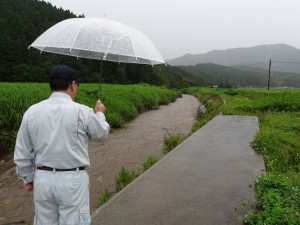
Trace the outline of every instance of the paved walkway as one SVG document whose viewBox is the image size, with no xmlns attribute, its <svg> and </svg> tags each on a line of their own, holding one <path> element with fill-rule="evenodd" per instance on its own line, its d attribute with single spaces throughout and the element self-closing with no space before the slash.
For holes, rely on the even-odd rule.
<svg viewBox="0 0 300 225">
<path fill-rule="evenodd" d="M 254 199 L 254 192 L 250 185 L 256 178 L 264 172 L 264 163 L 262 157 L 257 155 L 249 146 L 258 130 L 258 121 L 256 117 L 227 116 L 217 116 L 162 159 L 116 195 L 107 203 L 96 211 L 92 217 L 92 225 L 188 225 L 192 224 L 207 225 L 231 225 L 240 224 L 234 208 L 238 208 L 245 199 Z"/>
</svg>

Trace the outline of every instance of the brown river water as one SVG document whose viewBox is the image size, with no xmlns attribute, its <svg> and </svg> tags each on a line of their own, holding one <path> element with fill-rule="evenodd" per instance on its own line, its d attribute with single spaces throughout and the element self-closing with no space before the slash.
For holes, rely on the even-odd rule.
<svg viewBox="0 0 300 225">
<path fill-rule="evenodd" d="M 90 178 L 90 199 L 91 211 L 96 210 L 96 203 L 106 187 L 110 193 L 115 193 L 115 178 L 123 165 L 128 170 L 133 170 L 140 175 L 143 171 L 143 161 L 151 155 L 155 156 L 160 159 L 163 157 L 164 138 L 171 134 L 178 134 L 188 135 L 195 121 L 196 113 L 200 103 L 195 97 L 188 95 L 184 95 L 168 105 L 160 106 L 158 110 L 147 111 L 141 114 L 135 119 L 127 123 L 124 128 L 115 130 L 110 134 L 108 139 L 105 143 L 100 143 L 89 142 L 89 149 L 91 166 L 88 170 Z M 0 225 L 25 224 L 32 223 L 34 213 L 33 194 L 25 190 L 21 181 L 17 179 L 13 163 L 11 161 L 0 164 Z"/>
</svg>

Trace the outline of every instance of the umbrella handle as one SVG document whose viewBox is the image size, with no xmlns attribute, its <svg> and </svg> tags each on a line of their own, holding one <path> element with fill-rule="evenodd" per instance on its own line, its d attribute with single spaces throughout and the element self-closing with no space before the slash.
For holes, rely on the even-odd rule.
<svg viewBox="0 0 300 225">
<path fill-rule="evenodd" d="M 101 56 L 100 72 L 99 81 L 99 86 L 98 99 L 102 99 L 102 84 L 101 86 L 102 82 L 102 61 L 103 61 Z"/>
<path fill-rule="evenodd" d="M 101 74 L 100 72 L 99 83 L 99 88 L 98 95 L 98 99 L 102 99 L 102 95 L 101 91 L 102 93 L 101 80 Z"/>
</svg>

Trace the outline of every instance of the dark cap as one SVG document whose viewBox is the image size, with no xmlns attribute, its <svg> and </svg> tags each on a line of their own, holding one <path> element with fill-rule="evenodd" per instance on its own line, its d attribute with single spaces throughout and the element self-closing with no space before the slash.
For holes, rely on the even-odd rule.
<svg viewBox="0 0 300 225">
<path fill-rule="evenodd" d="M 78 73 L 77 71 L 66 65 L 58 65 L 54 67 L 53 68 L 50 73 L 50 79 L 55 78 L 60 78 L 62 79 L 66 82 L 79 81 L 79 79 L 77 75 Z"/>
</svg>

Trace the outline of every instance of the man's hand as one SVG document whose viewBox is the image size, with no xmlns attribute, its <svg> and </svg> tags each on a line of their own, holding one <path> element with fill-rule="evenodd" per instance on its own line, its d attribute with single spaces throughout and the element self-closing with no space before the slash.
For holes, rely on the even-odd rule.
<svg viewBox="0 0 300 225">
<path fill-rule="evenodd" d="M 33 182 L 29 182 L 31 183 L 26 183 L 24 184 L 24 188 L 29 191 L 32 192 L 34 188 L 33 186 Z"/>
<path fill-rule="evenodd" d="M 100 112 L 104 113 L 106 110 L 105 106 L 101 103 L 100 99 L 98 99 L 95 106 L 95 112 Z"/>
</svg>

